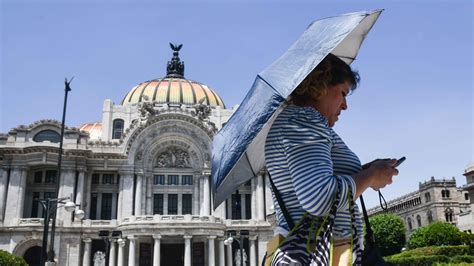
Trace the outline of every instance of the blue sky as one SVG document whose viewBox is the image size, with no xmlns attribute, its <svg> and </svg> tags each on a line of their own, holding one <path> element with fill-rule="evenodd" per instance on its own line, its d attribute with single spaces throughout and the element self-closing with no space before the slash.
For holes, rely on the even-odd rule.
<svg viewBox="0 0 474 266">
<path fill-rule="evenodd" d="M 184 43 L 180 56 L 186 65 L 185 76 L 209 85 L 219 93 L 228 107 L 239 104 L 252 84 L 256 75 L 281 55 L 298 37 L 310 22 L 319 18 L 350 12 L 383 8 L 385 10 L 367 38 L 353 67 L 359 71 L 362 81 L 356 92 L 348 98 L 349 109 L 343 113 L 336 127 L 337 131 L 363 162 L 378 158 L 407 156 L 407 160 L 399 169 L 401 174 L 394 179 L 394 184 L 382 190 L 388 200 L 418 189 L 418 183 L 431 178 L 456 178 L 458 185 L 466 184 L 462 174 L 466 165 L 474 161 L 473 124 L 473 1 L 342 1 L 229 1 L 225 3 L 218 1 L 55 1 L 18 1 L 2 0 L 0 8 L 1 33 L 0 52 L 0 133 L 6 133 L 16 126 L 47 118 L 60 120 L 64 93 L 63 78 L 75 76 L 68 102 L 67 125 L 78 126 L 87 122 L 100 121 L 103 101 L 108 98 L 118 104 L 132 87 L 143 81 L 165 76 L 166 62 L 172 57 L 168 42 Z M 375 206 L 378 201 L 376 192 L 368 191 L 366 195 L 367 206 Z"/>
</svg>

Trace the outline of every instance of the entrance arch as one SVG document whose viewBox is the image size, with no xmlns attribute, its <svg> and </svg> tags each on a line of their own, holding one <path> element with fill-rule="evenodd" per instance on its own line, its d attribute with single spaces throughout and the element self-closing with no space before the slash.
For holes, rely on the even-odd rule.
<svg viewBox="0 0 474 266">
<path fill-rule="evenodd" d="M 40 266 L 40 263 L 39 258 L 41 257 L 41 253 L 42 249 L 41 246 L 33 246 L 26 250 L 26 251 L 23 256 L 23 257 L 29 266 Z"/>
</svg>

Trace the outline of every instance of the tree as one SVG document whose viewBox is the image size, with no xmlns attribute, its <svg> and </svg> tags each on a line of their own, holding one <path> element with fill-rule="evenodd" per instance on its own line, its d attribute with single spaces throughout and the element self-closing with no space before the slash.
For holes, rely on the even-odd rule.
<svg viewBox="0 0 474 266">
<path fill-rule="evenodd" d="M 383 256 L 386 256 L 394 254 L 399 253 L 405 244 L 406 240 L 405 233 L 405 227 L 403 222 L 401 218 L 395 215 L 391 214 L 380 214 L 369 218 L 370 225 L 374 233 L 375 240 L 380 249 Z"/>
<path fill-rule="evenodd" d="M 0 265 L 22 266 L 26 266 L 28 265 L 23 258 L 19 257 L 16 256 L 6 251 L 2 250 L 0 250 Z"/>
<path fill-rule="evenodd" d="M 408 246 L 411 248 L 415 248 L 429 246 L 454 245 L 458 245 L 462 244 L 463 238 L 460 230 L 453 225 L 446 223 L 440 222 L 436 222 L 427 226 L 417 229 L 411 236 L 409 240 Z"/>
</svg>

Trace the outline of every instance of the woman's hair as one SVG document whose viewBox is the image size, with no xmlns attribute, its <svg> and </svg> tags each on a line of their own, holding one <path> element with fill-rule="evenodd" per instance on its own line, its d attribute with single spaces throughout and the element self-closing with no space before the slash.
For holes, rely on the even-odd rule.
<svg viewBox="0 0 474 266">
<path fill-rule="evenodd" d="M 350 90 L 352 91 L 356 89 L 360 79 L 358 72 L 351 69 L 346 63 L 336 56 L 330 53 L 321 61 L 318 65 L 296 88 L 292 93 L 290 101 L 297 105 L 306 105 L 310 102 L 313 102 L 318 100 L 327 93 L 327 89 L 331 86 L 346 82 L 350 82 L 351 86 Z"/>
</svg>

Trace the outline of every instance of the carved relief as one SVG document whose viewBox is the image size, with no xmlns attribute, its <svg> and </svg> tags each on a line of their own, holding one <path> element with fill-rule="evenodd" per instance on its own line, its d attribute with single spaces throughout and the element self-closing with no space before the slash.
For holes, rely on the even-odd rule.
<svg viewBox="0 0 474 266">
<path fill-rule="evenodd" d="M 191 166 L 190 161 L 190 157 L 188 152 L 178 147 L 170 147 L 165 151 L 159 154 L 158 154 L 155 165 L 153 166 L 160 168 L 190 168 Z"/>
</svg>

